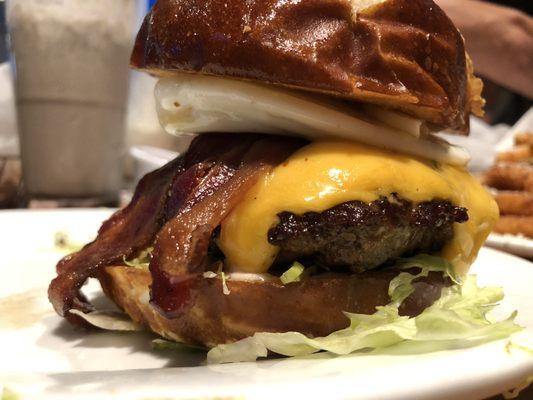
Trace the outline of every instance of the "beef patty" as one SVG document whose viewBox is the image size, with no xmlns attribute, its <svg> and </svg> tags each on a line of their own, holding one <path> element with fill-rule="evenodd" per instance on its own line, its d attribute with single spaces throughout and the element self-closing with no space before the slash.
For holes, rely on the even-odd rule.
<svg viewBox="0 0 533 400">
<path fill-rule="evenodd" d="M 285 265 L 296 260 L 309 262 L 322 267 L 337 269 L 349 269 L 355 272 L 374 268 L 389 263 L 398 258 L 420 253 L 430 253 L 438 251 L 453 237 L 453 222 L 461 223 L 468 220 L 467 209 L 452 205 L 449 201 L 436 200 L 415 204 L 401 199 L 394 194 L 387 198 L 383 197 L 369 204 L 358 201 L 350 201 L 321 212 L 310 212 L 300 215 L 289 212 L 283 212 L 278 215 L 280 222 L 268 231 L 268 239 L 271 244 L 281 248 L 275 263 Z"/>
</svg>

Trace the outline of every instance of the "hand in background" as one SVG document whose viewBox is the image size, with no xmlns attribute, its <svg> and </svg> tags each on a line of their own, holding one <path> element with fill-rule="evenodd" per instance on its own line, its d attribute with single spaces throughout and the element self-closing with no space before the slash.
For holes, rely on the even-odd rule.
<svg viewBox="0 0 533 400">
<path fill-rule="evenodd" d="M 533 99 L 533 18 L 522 12 L 511 8 L 496 5 L 476 0 L 435 0 L 438 5 L 446 12 L 464 36 L 467 50 L 473 60 L 475 68 L 477 73 L 511 90 Z"/>
</svg>

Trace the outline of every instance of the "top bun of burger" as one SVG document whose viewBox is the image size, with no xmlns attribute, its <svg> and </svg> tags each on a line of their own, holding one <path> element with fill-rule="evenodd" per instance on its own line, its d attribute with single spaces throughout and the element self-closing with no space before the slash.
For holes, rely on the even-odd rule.
<svg viewBox="0 0 533 400">
<path fill-rule="evenodd" d="M 401 111 L 429 123 L 434 128 L 468 132 L 468 116 L 471 111 L 479 111 L 481 85 L 472 75 L 461 35 L 445 13 L 431 0 L 314 0 L 295 2 L 272 0 L 226 0 L 186 1 L 159 0 L 146 18 L 139 33 L 131 60 L 132 66 L 158 76 L 166 76 L 186 72 L 217 75 L 312 91 L 347 99 L 374 104 Z"/>
</svg>

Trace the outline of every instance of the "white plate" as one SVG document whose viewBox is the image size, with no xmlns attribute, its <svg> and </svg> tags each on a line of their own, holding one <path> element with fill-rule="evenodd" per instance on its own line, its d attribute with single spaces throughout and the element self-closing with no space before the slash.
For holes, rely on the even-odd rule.
<svg viewBox="0 0 533 400">
<path fill-rule="evenodd" d="M 152 146 L 142 145 L 134 146 L 129 149 L 129 152 L 135 162 L 134 177 L 134 181 L 137 182 L 143 177 L 150 172 L 161 167 L 177 157 L 178 157 L 179 153 L 165 149 Z"/>
<path fill-rule="evenodd" d="M 523 257 L 529 258 L 533 258 L 533 239 L 522 236 L 507 234 L 498 234 L 494 233 L 489 236 L 487 240 L 486 245 L 499 250 L 503 251 Z"/>
<path fill-rule="evenodd" d="M 516 134 L 526 132 L 533 132 L 533 106 L 520 118 L 520 120 L 516 122 L 514 126 L 509 129 L 508 131 L 498 143 L 496 146 L 496 152 L 508 151 L 514 147 L 514 139 Z"/>
<path fill-rule="evenodd" d="M 86 332 L 75 330 L 54 314 L 46 299 L 46 286 L 54 274 L 54 265 L 60 256 L 53 246 L 55 231 L 65 231 L 76 241 L 91 239 L 103 218 L 110 214 L 108 210 L 59 211 L 0 212 L 0 346 L 0 394 L 2 384 L 23 399 L 149 399 L 159 398 L 186 399 L 229 397 L 252 399 L 297 398 L 419 399 L 482 398 L 519 386 L 527 377 L 533 375 L 533 357 L 524 351 L 505 351 L 506 339 L 469 349 L 406 356 L 376 355 L 354 355 L 342 357 L 331 357 L 323 354 L 305 359 L 280 359 L 249 363 L 202 366 L 202 356 L 175 352 L 157 352 L 150 348 L 151 335 L 147 333 L 123 334 L 104 332 Z M 502 316 L 515 309 L 519 310 L 518 322 L 526 327 L 526 332 L 533 335 L 533 264 L 490 249 L 483 249 L 473 268 L 483 285 L 503 285 L 507 297 L 497 311 Z"/>
</svg>

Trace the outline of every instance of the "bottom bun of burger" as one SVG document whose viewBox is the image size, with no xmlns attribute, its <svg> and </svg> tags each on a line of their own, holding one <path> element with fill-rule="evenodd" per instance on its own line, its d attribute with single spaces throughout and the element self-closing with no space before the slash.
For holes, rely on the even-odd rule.
<svg viewBox="0 0 533 400">
<path fill-rule="evenodd" d="M 308 277 L 299 282 L 284 284 L 278 278 L 250 280 L 231 276 L 223 281 L 221 274 L 208 277 L 200 274 L 193 277 L 186 309 L 174 318 L 166 318 L 149 302 L 152 279 L 148 269 L 125 266 L 111 266 L 101 270 L 99 279 L 105 293 L 136 322 L 167 339 L 185 343 L 213 347 L 219 344 L 234 342 L 259 332 L 299 332 L 311 337 L 321 337 L 349 326 L 349 320 L 343 312 L 373 314 L 378 306 L 384 306 L 390 302 L 388 291 L 391 280 L 406 270 L 390 269 L 353 274 L 325 274 Z M 442 288 L 452 284 L 442 273 L 430 272 L 427 277 L 417 278 L 413 283 L 414 291 L 399 308 L 400 315 L 416 316 L 440 297 Z"/>
</svg>

